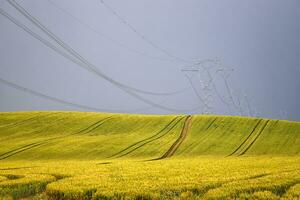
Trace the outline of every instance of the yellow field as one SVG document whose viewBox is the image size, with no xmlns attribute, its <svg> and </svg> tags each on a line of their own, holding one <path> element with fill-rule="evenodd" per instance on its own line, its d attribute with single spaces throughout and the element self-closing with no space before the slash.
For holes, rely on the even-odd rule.
<svg viewBox="0 0 300 200">
<path fill-rule="evenodd" d="M 300 199 L 300 157 L 250 157 L 232 158 L 210 157 L 198 157 L 200 158 L 178 159 L 178 158 L 156 161 L 125 160 L 121 160 L 110 163 L 104 163 L 100 161 L 46 161 L 40 162 L 16 161 L 1 163 L 0 166 L 0 180 L 1 196 L 18 198 L 22 196 L 30 196 L 34 199 L 135 199 L 226 199 L 230 198 L 249 199 Z"/>
<path fill-rule="evenodd" d="M 67 112 L 22 112 L 20 113 L 0 113 L 0 199 L 155 199 L 300 199 L 300 123 L 265 119 L 222 116 L 174 116 L 135 115 Z"/>
</svg>

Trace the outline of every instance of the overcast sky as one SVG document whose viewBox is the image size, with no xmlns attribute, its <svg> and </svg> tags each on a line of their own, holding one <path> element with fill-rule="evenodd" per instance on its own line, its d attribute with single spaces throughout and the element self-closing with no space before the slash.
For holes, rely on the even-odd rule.
<svg viewBox="0 0 300 200">
<path fill-rule="evenodd" d="M 244 1 L 234 0 L 219 1 L 213 0 L 105 0 L 106 5 L 110 6 L 113 11 L 97 0 L 15 0 L 25 9 L 65 43 L 109 77 L 123 84 L 143 90 L 161 93 L 181 91 L 172 95 L 154 95 L 138 93 L 129 89 L 129 92 L 77 65 L 46 46 L 0 14 L 0 78 L 32 91 L 65 101 L 96 108 L 101 111 L 152 113 L 160 114 L 173 113 L 202 113 L 204 105 L 199 99 L 185 75 L 181 70 L 191 63 L 182 60 L 194 61 L 204 59 L 219 58 L 224 65 L 235 69 L 230 75 L 230 87 L 238 94 L 247 94 L 253 113 L 259 116 L 271 118 L 283 118 L 300 121 L 300 38 L 300 0 L 248 0 Z M 46 99 L 0 82 L 0 111 L 41 110 L 89 110 Z M 0 8 L 54 45 L 59 46 L 31 23 L 5 0 L 0 0 Z M 214 96 L 215 99 L 210 112 L 218 114 L 240 114 L 228 107 Z M 207 78 L 203 72 L 188 72 L 199 95 L 205 95 L 200 83 Z M 223 96 L 227 94 L 224 85 L 220 78 L 215 78 L 216 84 Z M 164 109 L 152 106 L 139 99 L 134 95 L 168 108 Z M 249 109 L 244 108 L 243 115 L 249 115 Z"/>
</svg>

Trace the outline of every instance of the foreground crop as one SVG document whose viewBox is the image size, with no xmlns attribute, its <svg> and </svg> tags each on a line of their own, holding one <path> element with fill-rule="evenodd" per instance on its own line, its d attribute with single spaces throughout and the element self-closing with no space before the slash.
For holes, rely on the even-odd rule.
<svg viewBox="0 0 300 200">
<path fill-rule="evenodd" d="M 178 158 L 156 161 L 124 160 L 120 160 L 111 162 L 107 161 L 38 161 L 31 162 L 27 161 L 9 161 L 0 163 L 0 190 L 1 198 L 10 199 L 19 199 L 26 196 L 30 199 L 226 199 L 230 198 L 243 199 L 299 199 L 300 175 L 300 157 L 242 157 L 236 158 L 232 157 L 228 158 L 212 157 L 185 158 Z"/>
</svg>

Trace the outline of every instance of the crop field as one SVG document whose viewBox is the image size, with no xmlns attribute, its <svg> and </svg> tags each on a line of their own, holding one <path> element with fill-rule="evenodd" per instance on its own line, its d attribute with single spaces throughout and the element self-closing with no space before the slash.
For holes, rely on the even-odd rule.
<svg viewBox="0 0 300 200">
<path fill-rule="evenodd" d="M 12 197 L 16 199 L 25 196 L 30 196 L 34 199 L 124 199 L 224 199 L 232 198 L 247 199 L 295 199 L 300 198 L 299 188 L 300 186 L 300 158 L 296 157 L 251 157 L 231 158 L 209 157 L 187 158 L 189 159 L 178 158 L 155 161 L 120 160 L 112 163 L 104 163 L 97 161 L 39 161 L 35 162 L 23 161 L 13 161 L 1 163 L 0 177 L 2 177 L 0 184 L 2 196 Z"/>
<path fill-rule="evenodd" d="M 300 122 L 294 122 L 255 118 L 205 115 L 188 116 L 180 115 L 136 115 L 72 112 L 26 112 L 6 113 L 2 112 L 0 116 L 0 199 L 300 199 Z"/>
</svg>

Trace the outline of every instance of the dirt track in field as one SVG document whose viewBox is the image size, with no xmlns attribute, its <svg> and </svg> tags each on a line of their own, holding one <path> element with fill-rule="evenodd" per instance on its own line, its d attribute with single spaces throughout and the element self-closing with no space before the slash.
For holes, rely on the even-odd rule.
<svg viewBox="0 0 300 200">
<path fill-rule="evenodd" d="M 179 137 L 172 145 L 164 155 L 157 159 L 162 159 L 167 158 L 173 156 L 176 151 L 185 139 L 187 136 L 192 123 L 192 116 L 190 115 L 189 114 L 186 118 L 183 128 Z"/>
</svg>

